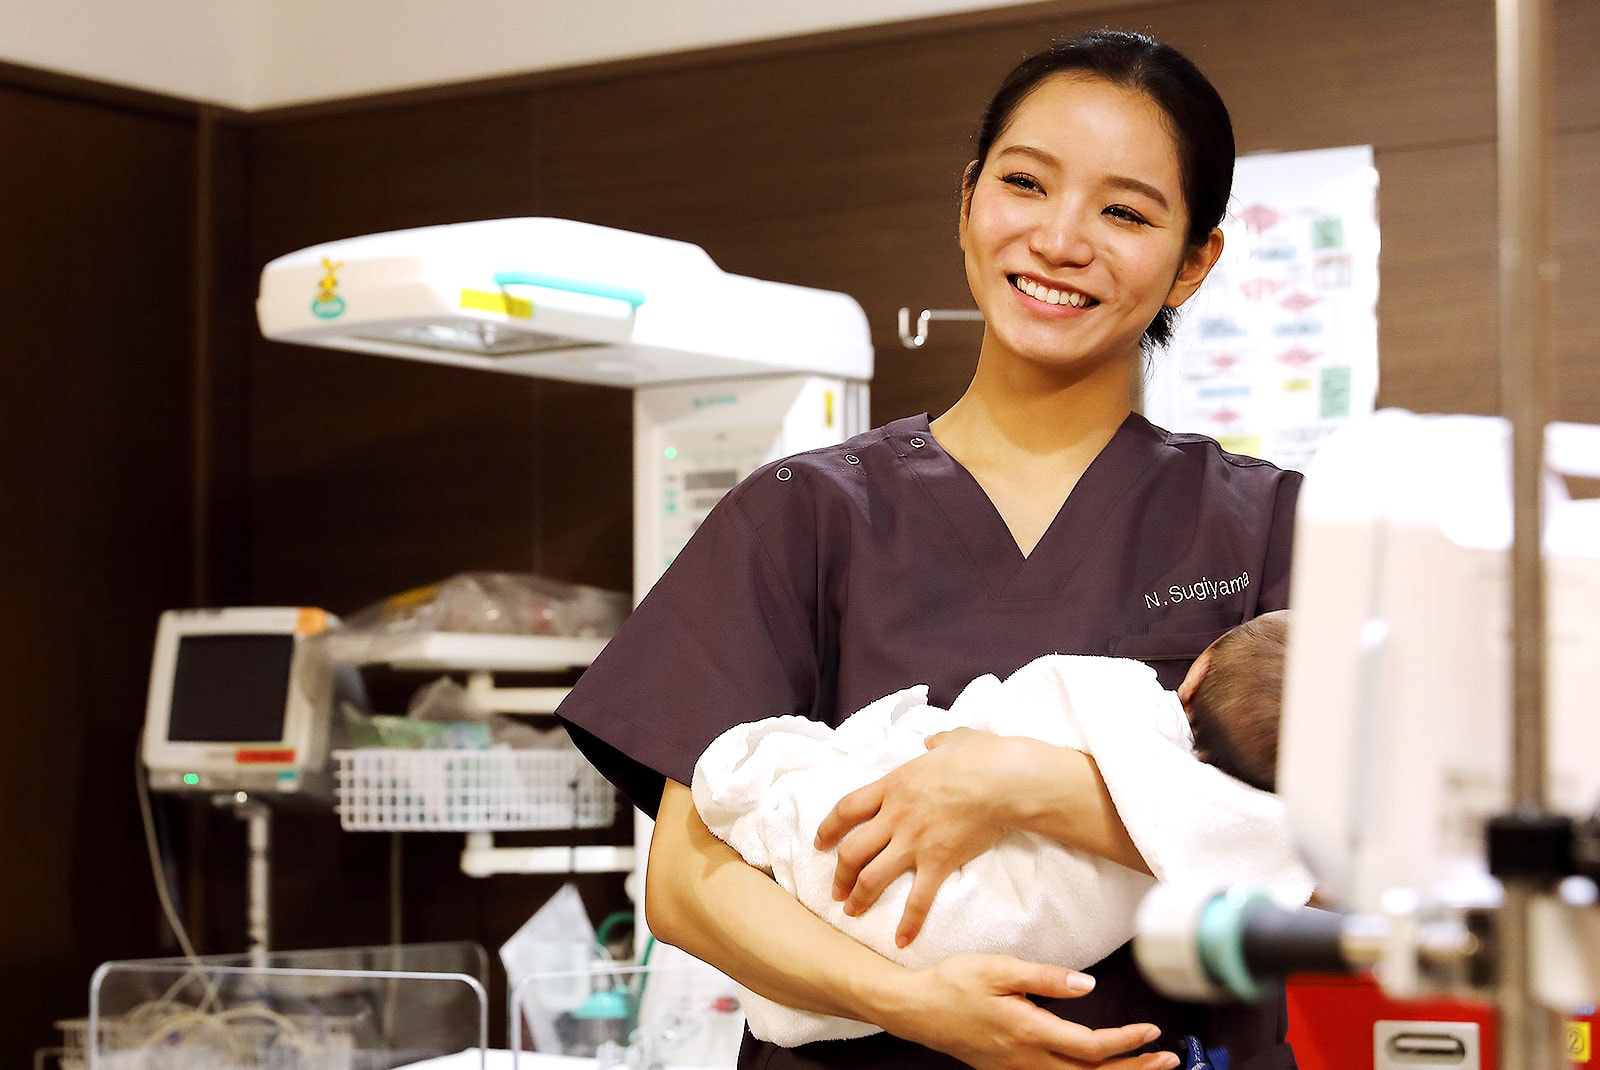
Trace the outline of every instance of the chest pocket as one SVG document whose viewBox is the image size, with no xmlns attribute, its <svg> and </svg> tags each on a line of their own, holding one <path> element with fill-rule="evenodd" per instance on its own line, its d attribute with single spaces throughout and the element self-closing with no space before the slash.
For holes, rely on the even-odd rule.
<svg viewBox="0 0 1600 1070">
<path fill-rule="evenodd" d="M 1109 652 L 1112 656 L 1133 658 L 1147 663 L 1155 670 L 1161 686 L 1170 690 L 1176 689 L 1194 660 L 1232 625 L 1219 625 L 1201 630 L 1182 632 L 1170 632 L 1111 637 Z"/>
</svg>

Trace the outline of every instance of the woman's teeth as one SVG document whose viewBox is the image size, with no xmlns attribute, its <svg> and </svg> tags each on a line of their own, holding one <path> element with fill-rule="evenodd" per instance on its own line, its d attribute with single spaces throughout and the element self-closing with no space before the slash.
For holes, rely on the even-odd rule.
<svg viewBox="0 0 1600 1070">
<path fill-rule="evenodd" d="M 1052 305 L 1068 305 L 1075 308 L 1086 308 L 1098 303 L 1086 295 L 1078 292 L 1047 287 L 1030 279 L 1018 276 L 1014 283 L 1017 289 L 1038 300 Z"/>
</svg>

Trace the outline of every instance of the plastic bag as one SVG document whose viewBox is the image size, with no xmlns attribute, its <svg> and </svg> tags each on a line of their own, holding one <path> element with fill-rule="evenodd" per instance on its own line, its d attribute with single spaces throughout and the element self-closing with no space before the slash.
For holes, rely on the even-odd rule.
<svg viewBox="0 0 1600 1070">
<path fill-rule="evenodd" d="M 576 886 L 569 881 L 547 900 L 498 951 L 513 991 L 521 986 L 521 1010 L 538 1051 L 558 1053 L 562 1047 L 554 1024 L 558 1014 L 580 1008 L 591 995 L 589 964 L 597 953 L 595 932 Z M 523 985 L 524 981 L 537 974 L 539 978 Z"/>
<path fill-rule="evenodd" d="M 418 720 L 449 723 L 487 722 L 493 712 L 486 709 L 475 700 L 470 690 L 448 677 L 440 677 L 416 690 L 408 704 L 407 716 Z"/>
<path fill-rule="evenodd" d="M 386 633 L 424 631 L 568 636 L 573 637 L 608 637 L 615 633 L 631 606 L 628 594 L 526 574 L 497 572 L 464 572 L 440 582 L 394 595 L 344 618 L 345 629 Z"/>
<path fill-rule="evenodd" d="M 386 715 L 371 715 L 345 708 L 342 718 L 338 748 L 372 748 L 430 750 L 477 750 L 490 748 L 495 742 L 489 723 L 431 722 L 409 717 Z"/>
</svg>

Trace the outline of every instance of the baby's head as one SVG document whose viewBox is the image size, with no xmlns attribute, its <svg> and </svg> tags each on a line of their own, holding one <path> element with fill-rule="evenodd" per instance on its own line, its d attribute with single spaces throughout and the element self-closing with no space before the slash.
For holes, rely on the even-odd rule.
<svg viewBox="0 0 1600 1070">
<path fill-rule="evenodd" d="M 1194 735 L 1196 757 L 1243 781 L 1268 792 L 1274 790 L 1279 728 L 1288 640 L 1289 611 L 1282 610 L 1251 619 L 1220 636 L 1196 661 L 1179 689 Z"/>
</svg>

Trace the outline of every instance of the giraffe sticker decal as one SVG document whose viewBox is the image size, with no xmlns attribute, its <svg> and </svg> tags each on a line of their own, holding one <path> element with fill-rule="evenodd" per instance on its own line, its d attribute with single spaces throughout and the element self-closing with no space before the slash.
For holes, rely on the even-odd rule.
<svg viewBox="0 0 1600 1070">
<path fill-rule="evenodd" d="M 311 311 L 318 317 L 324 319 L 335 319 L 345 311 L 346 303 L 338 293 L 337 271 L 343 267 L 343 262 L 336 263 L 324 257 L 321 261 L 324 273 L 318 284 L 318 292 L 311 304 Z"/>
</svg>

